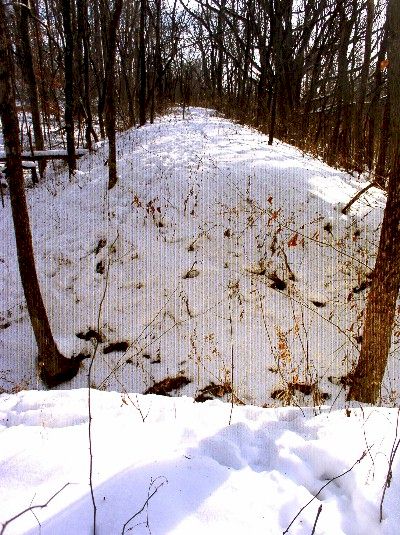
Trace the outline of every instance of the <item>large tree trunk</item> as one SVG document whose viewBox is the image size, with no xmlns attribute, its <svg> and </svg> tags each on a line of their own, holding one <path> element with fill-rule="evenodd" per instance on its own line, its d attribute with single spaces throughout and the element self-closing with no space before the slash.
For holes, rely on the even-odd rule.
<svg viewBox="0 0 400 535">
<path fill-rule="evenodd" d="M 71 0 L 62 0 L 62 9 L 65 44 L 64 54 L 65 62 L 65 115 L 65 128 L 67 141 L 68 163 L 70 176 L 75 171 L 76 167 L 75 142 L 74 137 L 74 121 L 73 117 L 74 103 L 73 78 L 73 37 L 71 21 Z"/>
<path fill-rule="evenodd" d="M 14 71 L 11 42 L 7 26 L 4 4 L 0 0 L 0 115 L 7 158 L 7 165 L 10 195 L 20 275 L 30 318 L 38 348 L 38 361 L 40 378 L 50 387 L 70 379 L 77 374 L 79 362 L 66 358 L 60 354 L 54 341 L 46 312 L 41 295 L 35 264 L 28 210 L 25 194 L 23 174 L 21 160 L 21 149 L 19 138 L 18 118 L 15 104 Z"/>
<path fill-rule="evenodd" d="M 400 48 L 400 3 L 396 0 L 389 0 L 388 7 L 388 76 L 390 111 L 390 172 L 388 188 L 388 197 L 383 220 L 380 241 L 373 280 L 368 298 L 365 315 L 362 346 L 358 364 L 352 376 L 352 382 L 347 398 L 369 403 L 376 403 L 380 396 L 381 385 L 387 364 L 398 295 L 400 286 L 400 99 L 400 56 L 398 52 Z"/>
</svg>

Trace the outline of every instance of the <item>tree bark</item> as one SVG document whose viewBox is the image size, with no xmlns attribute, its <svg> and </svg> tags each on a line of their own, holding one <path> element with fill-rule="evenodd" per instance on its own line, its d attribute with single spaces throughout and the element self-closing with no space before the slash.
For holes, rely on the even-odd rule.
<svg viewBox="0 0 400 535">
<path fill-rule="evenodd" d="M 139 125 L 142 126 L 146 123 L 146 95 L 147 87 L 146 57 L 145 26 L 146 22 L 147 0 L 140 0 L 140 15 L 139 38 L 138 70 L 139 78 L 139 96 L 138 100 L 139 108 Z"/>
<path fill-rule="evenodd" d="M 41 124 L 39 101 L 37 83 L 31 46 L 30 41 L 29 19 L 30 13 L 27 0 L 21 0 L 21 3 L 17 10 L 17 18 L 19 32 L 21 64 L 21 70 L 26 84 L 28 88 L 29 103 L 32 119 L 35 143 L 35 150 L 44 150 L 44 141 Z M 41 162 L 39 165 L 40 176 L 42 177 L 46 166 L 45 162 Z"/>
<path fill-rule="evenodd" d="M 361 76 L 356 107 L 356 116 L 354 138 L 355 144 L 354 148 L 358 166 L 361 172 L 363 169 L 366 149 L 365 148 L 365 138 L 364 134 L 365 126 L 365 102 L 367 93 L 369 72 L 370 68 L 372 44 L 372 36 L 374 13 L 374 0 L 367 0 L 367 15 L 365 39 L 364 56 L 361 72 Z"/>
<path fill-rule="evenodd" d="M 53 338 L 45 307 L 42 298 L 35 265 L 28 209 L 26 200 L 22 167 L 18 120 L 15 102 L 15 92 L 14 85 L 15 75 L 11 41 L 7 25 L 4 4 L 0 0 L 0 111 L 7 162 L 8 179 L 13 220 L 14 224 L 18 260 L 21 279 L 28 310 L 38 349 L 38 359 L 39 375 L 48 386 L 54 386 L 70 379 L 75 376 L 79 368 L 79 362 L 65 357 L 59 352 Z"/>
<path fill-rule="evenodd" d="M 115 96 L 115 61 L 118 23 L 121 15 L 123 0 L 116 0 L 113 13 L 110 22 L 108 32 L 108 42 L 107 57 L 105 77 L 105 109 L 106 129 L 109 145 L 109 155 L 108 159 L 109 175 L 108 189 L 112 189 L 116 185 L 117 181 L 116 148 L 116 119 Z"/>
<path fill-rule="evenodd" d="M 352 376 L 348 399 L 369 403 L 376 403 L 380 396 L 381 386 L 387 364 L 391 342 L 392 331 L 400 285 L 400 57 L 398 53 L 400 46 L 400 5 L 397 0 L 389 0 L 388 7 L 388 84 L 390 107 L 390 136 L 389 147 L 390 169 L 387 204 L 384 213 L 380 240 L 373 280 L 367 302 L 365 315 L 363 339 L 358 364 Z"/>
<path fill-rule="evenodd" d="M 82 62 L 83 90 L 82 98 L 85 117 L 85 134 L 86 146 L 90 152 L 92 149 L 92 134 L 95 142 L 99 141 L 93 127 L 93 121 L 91 107 L 90 91 L 89 46 L 88 8 L 86 0 L 77 0 L 78 34 L 80 38 L 83 50 Z"/>
<path fill-rule="evenodd" d="M 65 66 L 65 111 L 64 115 L 65 121 L 65 127 L 67 142 L 68 160 L 69 174 L 73 174 L 76 168 L 75 146 L 74 131 L 74 121 L 73 117 L 74 103 L 73 76 L 73 37 L 71 21 L 71 0 L 62 0 L 62 9 L 65 44 L 64 54 Z"/>
</svg>

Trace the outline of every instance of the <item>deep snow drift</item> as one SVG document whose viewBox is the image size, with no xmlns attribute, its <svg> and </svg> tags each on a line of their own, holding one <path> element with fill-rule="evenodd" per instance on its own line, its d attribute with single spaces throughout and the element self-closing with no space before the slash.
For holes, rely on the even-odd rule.
<svg viewBox="0 0 400 535">
<path fill-rule="evenodd" d="M 44 182 L 28 192 L 38 269 L 51 323 L 60 348 L 65 355 L 92 354 L 95 338 L 100 341 L 91 382 L 97 389 L 189 395 L 201 400 L 218 397 L 240 403 L 272 406 L 284 404 L 317 405 L 323 402 L 343 407 L 344 392 L 339 379 L 351 369 L 358 356 L 365 297 L 374 260 L 385 197 L 374 188 L 361 198 L 346 216 L 340 213 L 343 206 L 366 182 L 334 169 L 278 141 L 268 147 L 266 136 L 217 116 L 213 111 L 193 108 L 184 118 L 178 111 L 142 128 L 122 133 L 118 139 L 118 184 L 111 192 L 107 192 L 107 145 L 99 144 L 96 153 L 79 159 L 77 175 L 70 182 L 65 169 L 50 169 Z M 19 280 L 8 197 L 2 213 L 2 242 L 0 252 L 0 387 L 6 391 L 40 387 L 35 378 L 36 349 Z M 399 320 L 397 316 L 393 350 L 383 389 L 384 403 L 393 404 L 399 390 Z M 88 359 L 79 375 L 68 387 L 87 386 Z M 105 298 L 98 325 L 99 306 L 105 291 Z"/>
<path fill-rule="evenodd" d="M 391 482 L 383 502 L 383 521 L 379 522 L 383 486 L 389 470 L 390 453 L 400 437 L 396 434 L 397 410 L 371 408 L 332 411 L 326 407 L 315 417 L 312 409 L 301 410 L 296 408 L 264 409 L 252 406 L 234 407 L 216 400 L 200 404 L 189 398 L 171 398 L 92 391 L 93 422 L 93 480 L 97 510 L 97 534 L 174 535 L 266 534 L 281 535 L 302 508 L 312 501 L 300 514 L 287 532 L 291 535 L 310 535 L 321 506 L 314 535 L 395 535 L 399 525 L 400 469 L 395 457 Z M 28 512 L 6 527 L 4 535 L 88 535 L 92 533 L 92 504 L 89 491 L 89 473 L 87 389 L 71 391 L 34 391 L 0 396 L 0 522 L 4 522 L 29 507 L 46 503 L 54 494 L 63 489 L 46 507 Z"/>
</svg>

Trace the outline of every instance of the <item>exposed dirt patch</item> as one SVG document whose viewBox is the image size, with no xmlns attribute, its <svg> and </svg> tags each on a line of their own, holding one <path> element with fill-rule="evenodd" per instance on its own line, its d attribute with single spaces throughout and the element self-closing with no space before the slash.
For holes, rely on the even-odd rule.
<svg viewBox="0 0 400 535">
<path fill-rule="evenodd" d="M 126 351 L 129 347 L 129 343 L 126 341 L 123 341 L 119 342 L 111 343 L 103 349 L 103 353 L 106 354 L 113 352 L 117 352 L 121 351 L 122 352 Z"/>
<path fill-rule="evenodd" d="M 226 394 L 230 394 L 232 391 L 232 386 L 228 383 L 220 384 L 216 384 L 212 382 L 211 383 L 199 391 L 200 392 L 195 398 L 195 402 L 202 402 L 216 398 L 222 398 Z"/>
<path fill-rule="evenodd" d="M 86 332 L 81 332 L 76 334 L 77 337 L 86 341 L 90 341 L 92 339 L 96 340 L 99 344 L 104 342 L 104 338 L 102 334 L 93 329 L 90 329 Z"/>
<path fill-rule="evenodd" d="M 169 393 L 175 390 L 179 390 L 191 382 L 191 380 L 184 376 L 178 376 L 174 377 L 168 377 L 156 383 L 147 389 L 143 394 L 155 394 L 160 395 L 169 396 Z"/>
</svg>

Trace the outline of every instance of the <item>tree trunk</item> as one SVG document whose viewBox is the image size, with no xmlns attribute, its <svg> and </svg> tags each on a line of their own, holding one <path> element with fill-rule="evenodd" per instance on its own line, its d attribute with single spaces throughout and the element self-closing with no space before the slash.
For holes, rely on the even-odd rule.
<svg viewBox="0 0 400 535">
<path fill-rule="evenodd" d="M 73 116 L 74 102 L 73 79 L 73 37 L 71 21 L 71 0 L 62 0 L 62 10 L 65 44 L 64 54 L 65 64 L 65 112 L 64 116 L 65 120 L 65 129 L 67 141 L 68 161 L 69 173 L 72 175 L 76 168 L 75 144 L 74 135 L 74 121 Z"/>
<path fill-rule="evenodd" d="M 90 91 L 89 48 L 88 5 L 87 4 L 87 0 L 77 0 L 78 34 L 80 38 L 83 50 L 82 64 L 83 78 L 83 93 L 82 97 L 85 116 L 85 134 L 86 146 L 90 152 L 92 149 L 92 134 L 96 143 L 98 140 L 97 135 L 93 127 L 93 122 L 90 97 Z"/>
<path fill-rule="evenodd" d="M 373 280 L 367 302 L 365 315 L 363 339 L 359 361 L 355 370 L 351 377 L 352 381 L 348 395 L 348 399 L 369 403 L 376 403 L 380 396 L 381 385 L 387 364 L 398 295 L 400 286 L 400 128 L 400 57 L 398 53 L 400 46 L 400 5 L 397 0 L 389 0 L 388 7 L 388 84 L 390 107 L 390 139 L 389 144 L 390 170 L 387 202 L 384 214 L 380 240 Z"/>
<path fill-rule="evenodd" d="M 44 140 L 42 131 L 37 83 L 30 40 L 29 19 L 30 14 L 28 6 L 27 0 L 21 0 L 21 3 L 17 10 L 17 16 L 19 33 L 19 37 L 21 48 L 21 69 L 28 91 L 29 103 L 32 119 L 35 143 L 35 150 L 44 150 Z M 44 161 L 39 164 L 40 177 L 42 177 L 45 169 L 45 163 Z"/>
<path fill-rule="evenodd" d="M 366 146 L 366 161 L 368 169 L 372 170 L 374 166 L 374 160 L 377 149 L 377 140 L 376 127 L 379 105 L 381 98 L 382 89 L 384 84 L 382 69 L 382 63 L 385 59 L 387 50 L 387 17 L 383 29 L 383 35 L 377 58 L 374 79 L 374 86 L 372 94 L 372 99 L 367 113 L 368 121 L 368 140 Z"/>
<path fill-rule="evenodd" d="M 108 30 L 108 42 L 107 57 L 105 77 L 105 108 L 106 130 L 109 143 L 109 155 L 108 159 L 109 175 L 108 189 L 112 189 L 117 182 L 116 147 L 116 120 L 115 97 L 115 65 L 116 47 L 118 23 L 121 15 L 123 0 L 116 0 L 114 9 Z"/>
<path fill-rule="evenodd" d="M 372 44 L 372 36 L 374 13 L 374 0 L 367 0 L 367 20 L 365 38 L 364 57 L 361 72 L 360 86 L 356 106 L 356 116 L 354 137 L 355 143 L 354 149 L 358 167 L 362 172 L 364 165 L 366 151 L 365 146 L 364 125 L 365 127 L 365 103 L 367 92 L 369 72 L 370 68 Z"/>
<path fill-rule="evenodd" d="M 146 123 L 146 84 L 147 80 L 146 65 L 146 53 L 145 32 L 146 16 L 147 4 L 146 0 L 140 0 L 140 16 L 139 39 L 139 56 L 138 60 L 139 82 L 139 97 L 138 101 L 139 107 L 139 125 L 142 126 Z"/>
<path fill-rule="evenodd" d="M 58 350 L 53 338 L 45 307 L 42 298 L 35 265 L 28 209 L 25 194 L 21 157 L 21 148 L 19 140 L 19 130 L 15 99 L 14 81 L 15 77 L 11 42 L 6 20 L 4 5 L 1 0 L 0 5 L 0 110 L 5 148 L 7 156 L 7 168 L 12 212 L 14 225 L 19 268 L 28 310 L 38 349 L 38 359 L 39 375 L 48 386 L 54 386 L 70 379 L 75 376 L 79 368 L 79 362 L 62 356 Z"/>
</svg>

